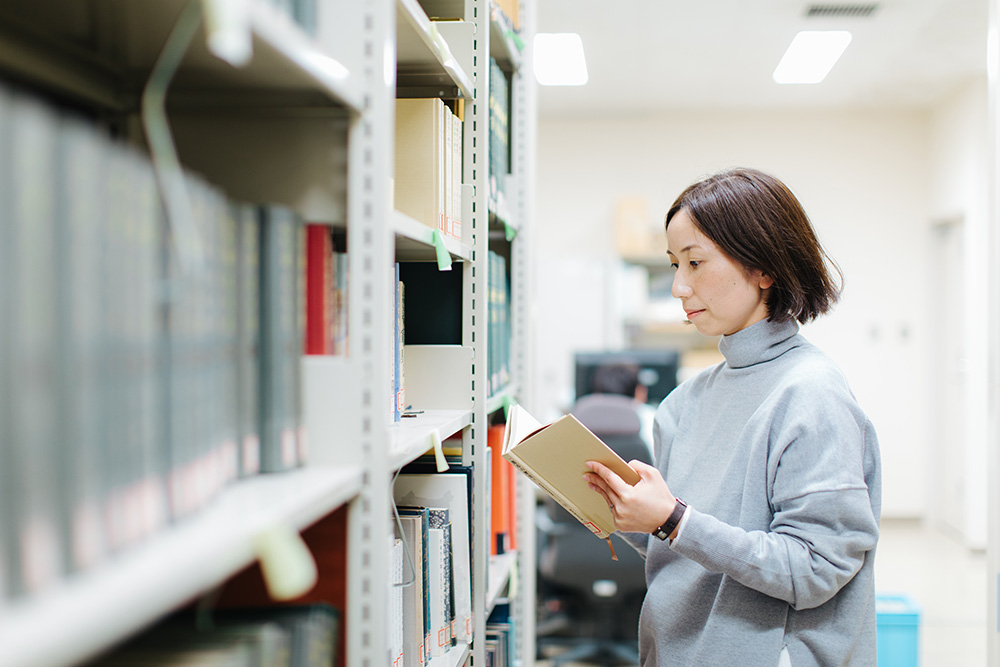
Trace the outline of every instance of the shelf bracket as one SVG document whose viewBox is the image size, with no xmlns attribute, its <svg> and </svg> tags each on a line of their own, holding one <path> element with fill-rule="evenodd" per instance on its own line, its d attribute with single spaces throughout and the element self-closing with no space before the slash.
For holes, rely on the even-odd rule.
<svg viewBox="0 0 1000 667">
<path fill-rule="evenodd" d="M 165 110 L 165 102 L 167 89 L 201 23 L 202 15 L 200 0 L 188 0 L 183 9 L 151 71 L 141 97 L 141 117 L 150 152 L 150 156 L 163 201 L 167 220 L 183 272 L 188 275 L 197 271 L 204 265 L 203 250 L 193 218 L 192 208 Z"/>
</svg>

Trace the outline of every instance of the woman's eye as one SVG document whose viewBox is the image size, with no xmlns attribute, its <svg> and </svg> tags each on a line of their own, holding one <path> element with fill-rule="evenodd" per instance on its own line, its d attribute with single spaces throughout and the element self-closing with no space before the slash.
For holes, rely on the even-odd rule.
<svg viewBox="0 0 1000 667">
<path fill-rule="evenodd" d="M 680 268 L 679 267 L 679 264 L 675 262 L 674 262 L 670 264 L 671 268 L 676 269 Z"/>
<path fill-rule="evenodd" d="M 696 260 L 691 260 L 690 262 L 689 260 L 689 265 L 693 268 L 697 268 L 700 263 L 700 261 Z"/>
</svg>

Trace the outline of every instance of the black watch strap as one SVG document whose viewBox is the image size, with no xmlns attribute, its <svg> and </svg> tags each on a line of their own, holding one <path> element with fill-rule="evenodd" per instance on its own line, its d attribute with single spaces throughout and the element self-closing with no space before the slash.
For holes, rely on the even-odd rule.
<svg viewBox="0 0 1000 667">
<path fill-rule="evenodd" d="M 666 522 L 651 533 L 660 540 L 666 540 L 674 531 L 681 520 L 688 505 L 679 498 L 675 498 L 676 502 L 675 507 Z"/>
</svg>

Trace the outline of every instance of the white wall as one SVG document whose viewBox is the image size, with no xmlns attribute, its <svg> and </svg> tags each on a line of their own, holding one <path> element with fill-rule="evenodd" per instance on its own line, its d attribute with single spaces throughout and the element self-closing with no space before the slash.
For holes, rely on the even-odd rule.
<svg viewBox="0 0 1000 667">
<path fill-rule="evenodd" d="M 987 85 L 985 79 L 974 81 L 941 104 L 931 116 L 930 139 L 931 194 L 930 203 L 932 218 L 939 222 L 931 254 L 935 283 L 931 291 L 937 302 L 928 304 L 935 338 L 936 381 L 933 388 L 931 468 L 938 473 L 930 483 L 937 502 L 930 507 L 929 515 L 932 521 L 951 529 L 970 546 L 985 549 L 987 542 L 987 514 L 988 328 L 989 230 L 987 108 Z"/>
<path fill-rule="evenodd" d="M 539 118 L 536 203 L 537 321 L 535 402 L 549 417 L 563 408 L 571 394 L 573 350 L 612 347 L 621 342 L 607 294 L 614 257 L 612 218 L 615 201 L 622 195 L 644 196 L 659 219 L 682 188 L 702 175 L 735 165 L 759 167 L 782 178 L 803 202 L 827 248 L 846 274 L 846 288 L 836 311 L 803 330 L 839 363 L 879 432 L 884 460 L 884 516 L 922 516 L 926 508 L 930 424 L 928 287 L 934 274 L 930 245 L 930 114 L 913 111 L 817 111 L 770 113 L 673 113 L 656 116 L 576 119 Z"/>
</svg>

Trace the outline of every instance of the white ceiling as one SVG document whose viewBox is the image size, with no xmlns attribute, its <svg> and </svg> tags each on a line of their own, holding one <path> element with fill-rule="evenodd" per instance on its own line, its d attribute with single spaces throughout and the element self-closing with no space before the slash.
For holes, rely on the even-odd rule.
<svg viewBox="0 0 1000 667">
<path fill-rule="evenodd" d="M 582 36 L 591 81 L 583 87 L 538 87 L 538 101 L 540 114 L 596 114 L 629 110 L 642 112 L 669 109 L 799 108 L 931 106 L 975 77 L 985 78 L 988 0 L 881 0 L 869 17 L 806 17 L 808 9 L 813 4 L 858 6 L 864 2 L 835 3 L 792 0 L 537 0 L 537 32 L 577 32 Z M 827 78 L 817 85 L 777 85 L 770 75 L 793 36 L 804 29 L 850 29 L 854 40 Z"/>
</svg>

